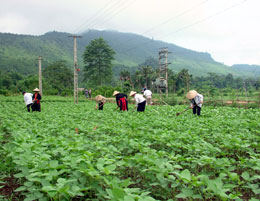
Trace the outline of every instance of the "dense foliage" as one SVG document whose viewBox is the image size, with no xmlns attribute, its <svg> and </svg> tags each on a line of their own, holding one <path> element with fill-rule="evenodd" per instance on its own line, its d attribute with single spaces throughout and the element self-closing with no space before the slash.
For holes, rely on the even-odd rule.
<svg viewBox="0 0 260 201">
<path fill-rule="evenodd" d="M 172 107 L 168 106 L 158 107 L 149 105 L 144 113 L 114 111 L 117 105 L 107 103 L 103 111 L 95 111 L 95 102 L 81 102 L 75 106 L 72 100 L 58 99 L 54 102 L 50 100 L 43 99 L 41 113 L 27 113 L 23 103 L 14 97 L 8 98 L 1 97 L 0 107 L 0 127 L 0 139 L 1 145 L 0 152 L 4 159 L 0 165 L 1 175 L 8 177 L 11 172 L 21 185 L 15 190 L 20 193 L 21 200 L 72 200 L 120 200 L 129 201 L 176 200 L 180 199 L 199 200 L 247 200 L 254 201 L 258 199 L 260 194 L 259 182 L 260 164 L 260 127 L 259 123 L 260 115 L 259 109 L 241 109 L 221 107 L 217 108 L 204 106 L 201 117 L 193 116 L 190 111 L 176 118 L 176 112 L 183 110 L 183 106 Z M 134 106 L 130 106 L 131 111 Z"/>
<path fill-rule="evenodd" d="M 65 62 L 63 61 L 59 61 L 52 64 L 43 70 L 43 72 L 42 72 L 45 83 L 45 89 L 47 92 L 47 93 L 55 95 L 70 95 L 72 94 L 73 86 L 73 72 L 67 66 Z"/>
<path fill-rule="evenodd" d="M 86 80 L 88 84 L 92 85 L 93 86 L 101 86 L 105 84 L 111 84 L 112 78 L 113 77 L 112 70 L 112 61 L 114 60 L 114 56 L 115 52 L 107 43 L 103 38 L 99 38 L 89 42 L 91 43 L 87 46 L 85 51 L 83 55 L 85 67 L 84 68 L 84 80 Z"/>
</svg>

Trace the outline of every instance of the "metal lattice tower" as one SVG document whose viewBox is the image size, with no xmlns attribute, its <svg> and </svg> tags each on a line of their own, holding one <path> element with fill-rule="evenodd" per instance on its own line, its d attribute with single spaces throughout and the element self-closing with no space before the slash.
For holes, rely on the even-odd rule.
<svg viewBox="0 0 260 201">
<path fill-rule="evenodd" d="M 168 48 L 166 47 L 164 47 L 159 49 L 159 78 L 161 79 L 165 79 L 166 85 L 165 87 L 166 91 L 166 95 L 168 98 L 168 64 L 172 64 L 167 62 L 168 56 L 169 53 L 172 53 L 170 52 L 168 52 Z M 160 92 L 161 94 L 161 89 Z"/>
</svg>

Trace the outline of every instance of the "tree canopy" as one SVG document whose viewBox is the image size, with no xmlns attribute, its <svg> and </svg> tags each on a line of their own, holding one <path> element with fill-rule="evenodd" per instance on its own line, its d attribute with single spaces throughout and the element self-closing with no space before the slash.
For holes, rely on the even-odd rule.
<svg viewBox="0 0 260 201">
<path fill-rule="evenodd" d="M 115 51 L 111 48 L 103 38 L 97 38 L 99 39 L 92 40 L 88 46 L 86 46 L 86 49 L 83 55 L 84 63 L 85 64 L 84 71 L 84 80 L 86 80 L 88 84 L 95 85 L 99 85 L 110 84 L 112 79 L 113 74 L 112 71 L 112 60 L 114 60 Z"/>
</svg>

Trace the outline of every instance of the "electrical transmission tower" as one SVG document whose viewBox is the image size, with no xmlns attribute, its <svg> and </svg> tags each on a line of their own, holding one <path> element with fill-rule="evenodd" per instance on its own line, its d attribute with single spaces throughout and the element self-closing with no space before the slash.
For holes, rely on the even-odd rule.
<svg viewBox="0 0 260 201">
<path fill-rule="evenodd" d="M 42 57 L 40 56 L 38 57 L 38 61 L 39 75 L 39 79 L 38 77 L 39 81 L 39 88 L 41 96 L 43 95 L 42 86 L 42 69 L 41 71 L 42 65 L 41 66 Z"/>
<path fill-rule="evenodd" d="M 68 37 L 73 37 L 74 41 L 74 104 L 78 104 L 78 74 L 79 70 L 77 60 L 77 44 L 76 40 L 77 38 L 81 38 L 83 36 L 72 35 L 74 36 L 70 36 Z"/>
<path fill-rule="evenodd" d="M 164 47 L 159 49 L 159 73 L 160 85 L 161 87 L 159 88 L 165 88 L 166 95 L 168 98 L 168 64 L 170 64 L 172 63 L 168 63 L 167 58 L 168 60 L 168 54 L 172 52 L 168 52 L 168 48 L 166 47 Z M 161 89 L 160 92 L 161 94 Z"/>
</svg>

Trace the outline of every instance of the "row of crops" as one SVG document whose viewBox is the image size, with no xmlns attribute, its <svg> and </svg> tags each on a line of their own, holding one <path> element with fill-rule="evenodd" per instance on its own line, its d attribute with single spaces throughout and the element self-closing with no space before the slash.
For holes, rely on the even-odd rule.
<svg viewBox="0 0 260 201">
<path fill-rule="evenodd" d="M 176 113 L 183 110 L 186 106 L 148 106 L 144 113 L 138 113 L 134 111 L 122 112 L 115 110 L 115 104 L 107 103 L 103 111 L 95 111 L 95 103 L 90 101 L 81 102 L 77 105 L 69 102 L 42 102 L 42 113 L 27 113 L 23 102 L 13 102 L 11 98 L 0 101 L 0 140 L 1 144 L 0 153 L 3 157 L 0 163 L 1 178 L 0 176 L 0 189 L 4 184 L 4 178 L 13 175 L 19 185 L 16 191 L 22 200 L 28 201 L 33 200 L 45 201 L 50 200 L 112 200 L 116 201 L 189 200 L 260 200 L 260 110 L 223 107 L 204 107 L 201 117 L 193 116 L 190 111 L 176 117 Z"/>
</svg>

